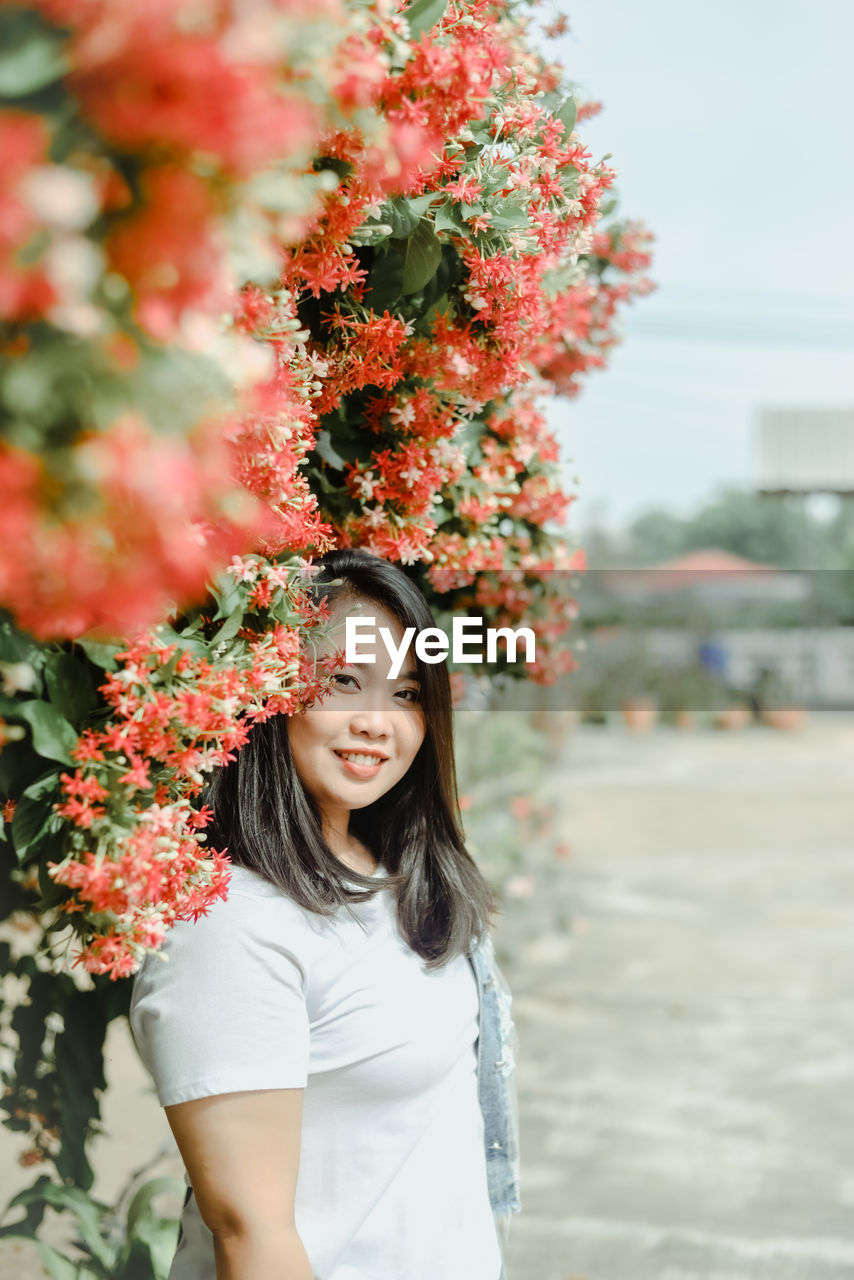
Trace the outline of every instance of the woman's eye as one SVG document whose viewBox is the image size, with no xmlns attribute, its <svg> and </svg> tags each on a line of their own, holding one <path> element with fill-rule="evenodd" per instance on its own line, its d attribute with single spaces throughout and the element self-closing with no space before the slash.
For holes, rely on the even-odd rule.
<svg viewBox="0 0 854 1280">
<path fill-rule="evenodd" d="M 343 687 L 349 687 L 345 682 L 349 682 L 355 685 L 356 683 L 355 679 L 353 676 L 343 673 L 336 673 L 334 678 L 336 683 L 340 685 L 343 684 Z"/>
<path fill-rule="evenodd" d="M 403 698 L 404 701 L 416 703 L 416 702 L 420 701 L 420 691 L 413 688 L 398 690 L 398 696 Z"/>
</svg>

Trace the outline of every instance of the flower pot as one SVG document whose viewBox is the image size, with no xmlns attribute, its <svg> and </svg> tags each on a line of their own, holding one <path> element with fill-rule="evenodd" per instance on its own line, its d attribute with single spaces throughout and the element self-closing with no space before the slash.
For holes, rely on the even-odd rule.
<svg viewBox="0 0 854 1280">
<path fill-rule="evenodd" d="M 693 729 L 696 725 L 696 719 L 694 713 L 687 709 L 682 708 L 677 710 L 673 713 L 673 726 L 683 729 Z"/>
<path fill-rule="evenodd" d="M 658 706 L 652 698 L 638 697 L 625 700 L 621 705 L 621 711 L 626 724 L 633 732 L 647 732 L 655 725 L 658 715 Z"/>
<path fill-rule="evenodd" d="M 572 708 L 562 708 L 549 710 L 537 710 L 531 714 L 529 722 L 534 729 L 543 734 L 553 746 L 560 746 L 569 732 L 577 725 L 579 718 L 578 712 Z"/>
<path fill-rule="evenodd" d="M 751 722 L 752 713 L 749 707 L 741 704 L 736 704 L 725 708 L 716 713 L 714 720 L 716 727 L 727 730 L 735 730 L 744 728 Z"/>
<path fill-rule="evenodd" d="M 789 731 L 799 729 L 803 724 L 806 712 L 802 707 L 791 706 L 778 708 L 766 708 L 761 715 L 762 722 L 772 728 Z"/>
</svg>

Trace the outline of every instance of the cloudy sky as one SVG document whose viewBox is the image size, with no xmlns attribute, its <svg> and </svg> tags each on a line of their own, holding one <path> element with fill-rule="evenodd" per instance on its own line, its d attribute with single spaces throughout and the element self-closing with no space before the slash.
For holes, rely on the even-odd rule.
<svg viewBox="0 0 854 1280">
<path fill-rule="evenodd" d="M 809 6 L 784 0 L 719 0 L 713 5 L 690 0 L 559 0 L 570 16 L 570 33 L 547 46 L 589 96 L 604 101 L 604 114 L 583 126 L 583 138 L 596 157 L 612 152 L 625 214 L 643 218 L 656 233 L 655 296 L 637 302 L 623 320 L 624 341 L 604 373 L 593 374 L 578 401 L 556 400 L 549 412 L 564 447 L 568 478 L 579 475 L 576 526 L 598 521 L 617 527 L 654 504 L 687 513 L 727 482 L 749 485 L 754 478 L 753 438 L 760 406 L 854 406 L 854 251 L 850 76 L 850 52 L 854 45 L 854 5 L 848 0 L 813 0 Z"/>
</svg>

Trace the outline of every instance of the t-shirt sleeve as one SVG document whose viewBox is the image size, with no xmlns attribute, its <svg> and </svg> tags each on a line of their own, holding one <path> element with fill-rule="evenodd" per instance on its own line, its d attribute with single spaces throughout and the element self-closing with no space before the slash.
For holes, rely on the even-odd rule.
<svg viewBox="0 0 854 1280">
<path fill-rule="evenodd" d="M 296 953 L 299 947 L 288 924 L 288 916 L 273 899 L 237 893 L 232 888 L 226 901 L 218 901 L 209 913 L 194 922 L 178 922 L 168 933 L 161 953 L 148 955 L 135 978 L 130 1011 L 131 1030 L 142 1059 L 152 1077 L 162 1106 L 233 1091 L 305 1087 L 309 1060 L 309 1022 L 305 996 L 305 970 Z"/>
</svg>

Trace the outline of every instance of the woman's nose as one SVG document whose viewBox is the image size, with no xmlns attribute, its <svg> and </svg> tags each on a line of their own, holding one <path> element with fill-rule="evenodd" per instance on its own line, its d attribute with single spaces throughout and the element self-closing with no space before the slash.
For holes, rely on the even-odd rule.
<svg viewBox="0 0 854 1280">
<path fill-rule="evenodd" d="M 354 711 L 351 717 L 351 730 L 356 733 L 364 733 L 372 737 L 387 737 L 391 730 L 390 716 L 387 709 L 378 705 L 366 706 Z"/>
</svg>

